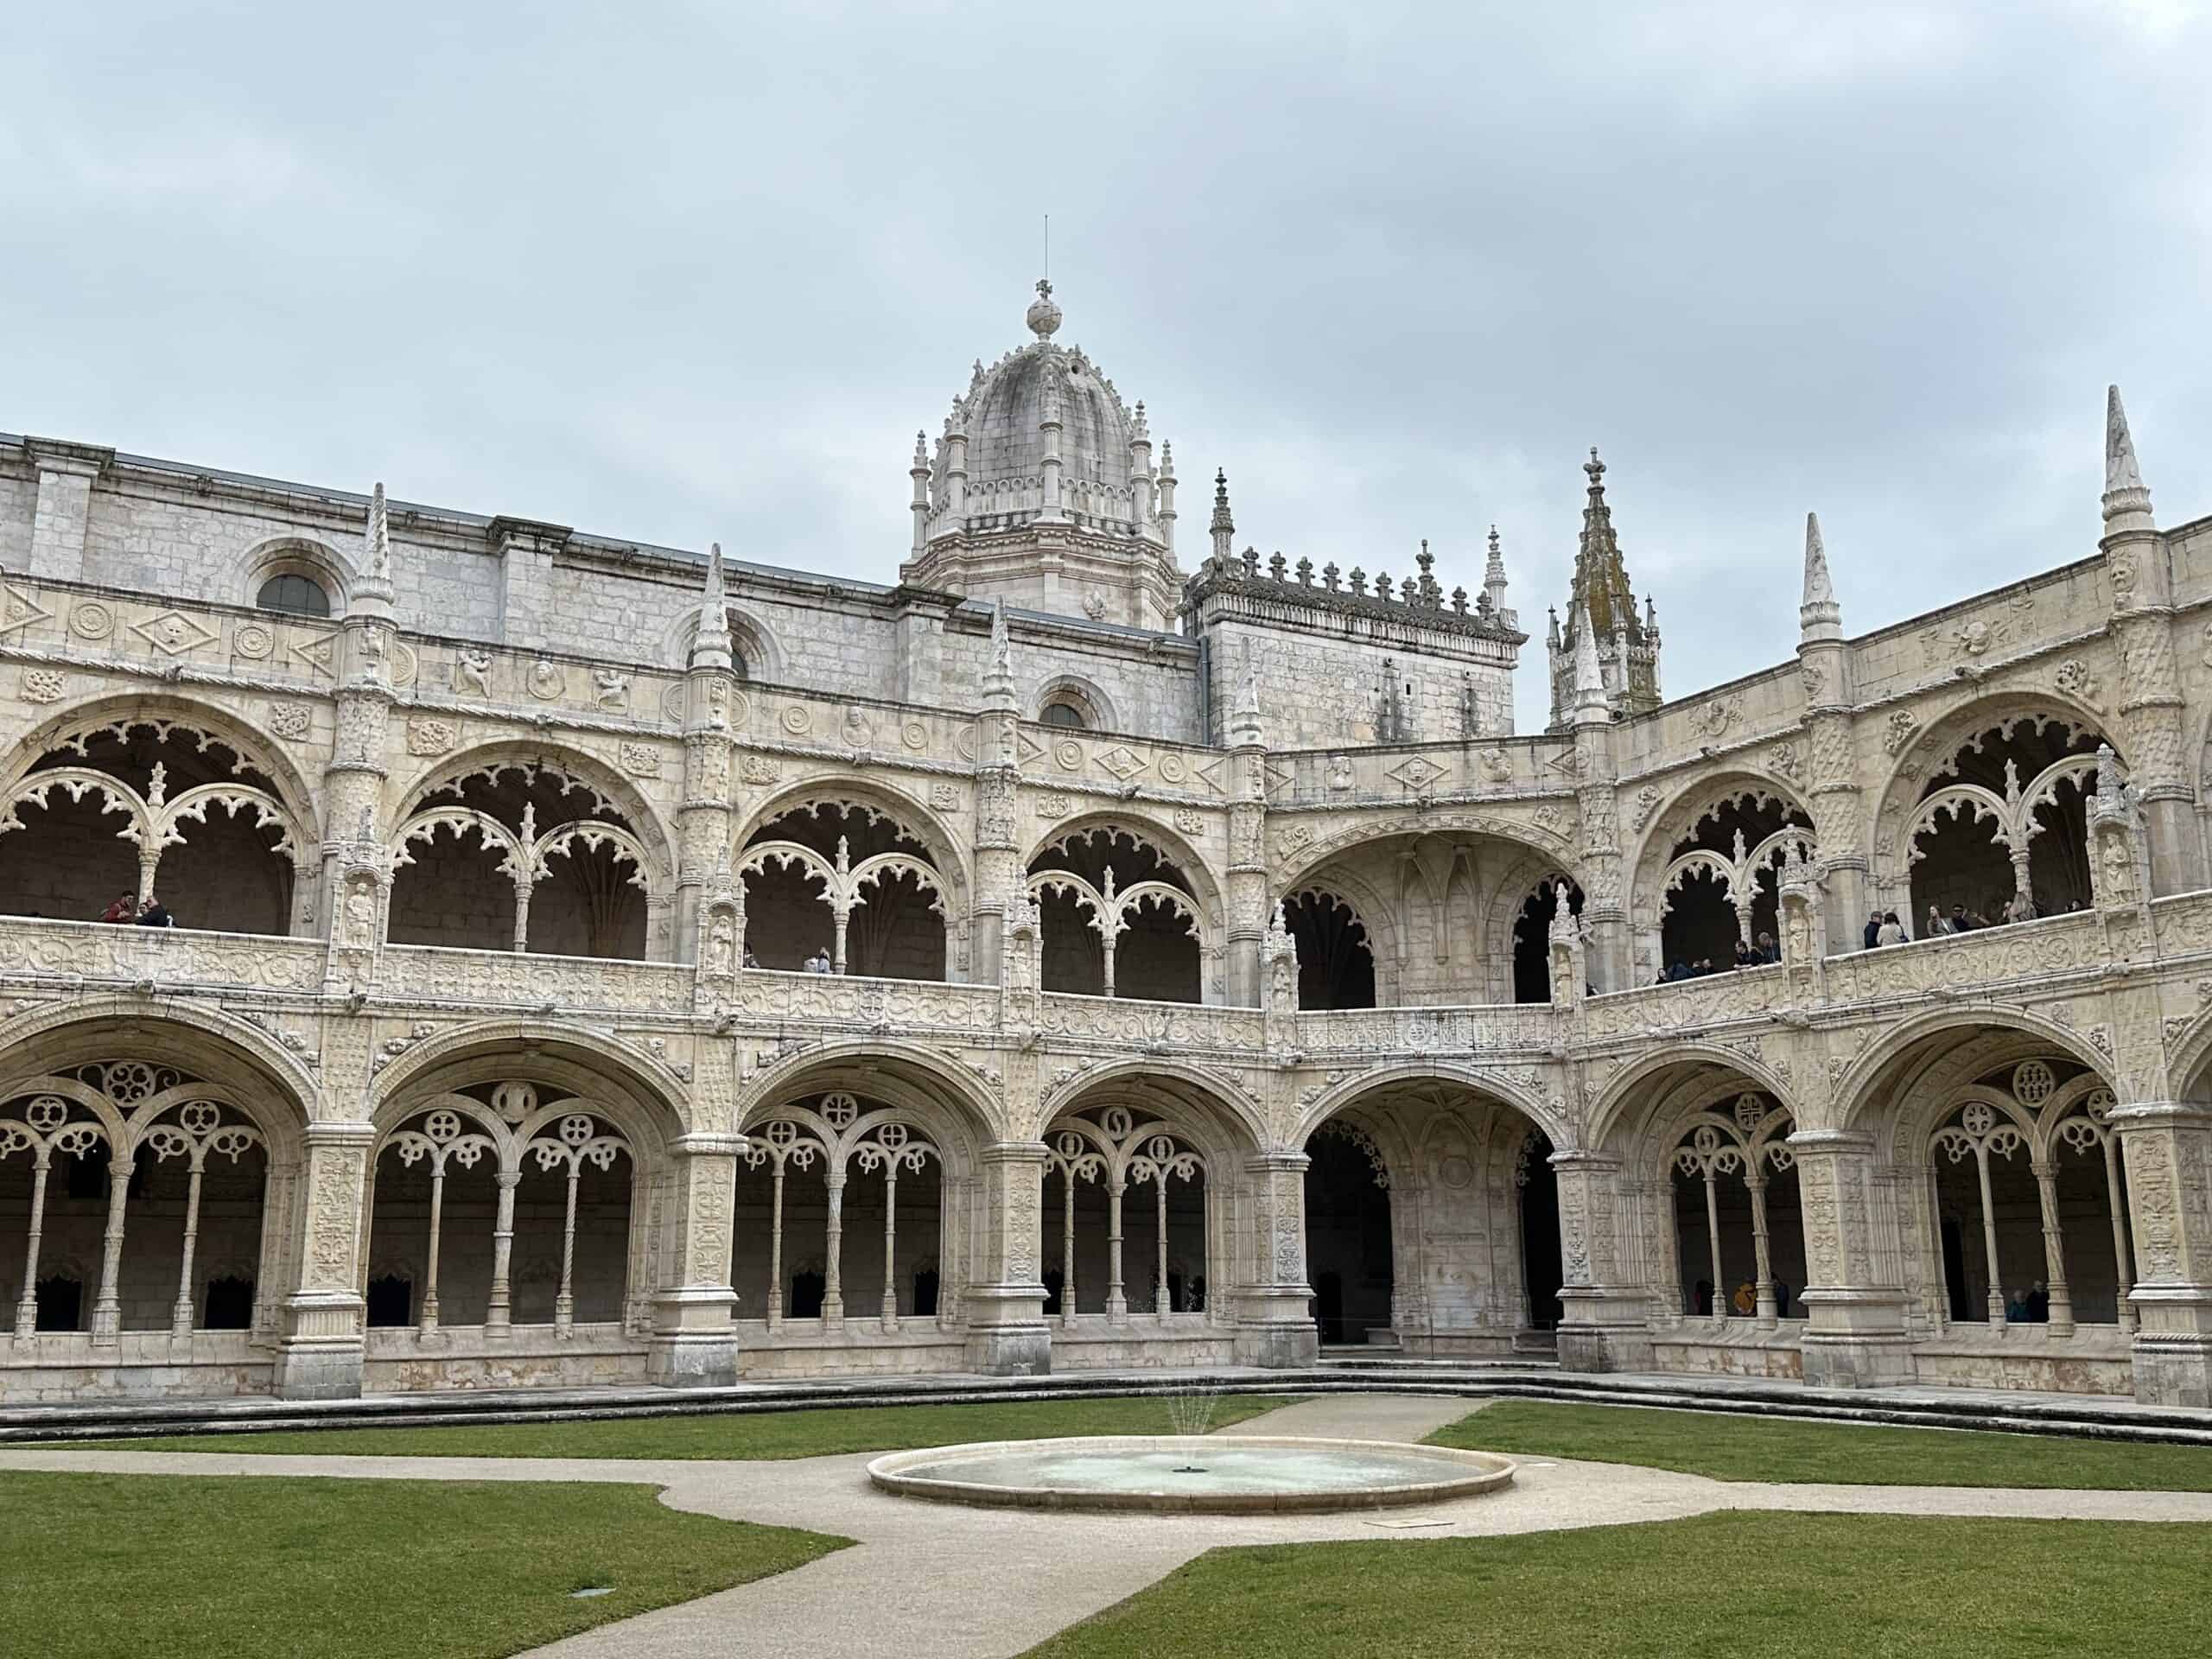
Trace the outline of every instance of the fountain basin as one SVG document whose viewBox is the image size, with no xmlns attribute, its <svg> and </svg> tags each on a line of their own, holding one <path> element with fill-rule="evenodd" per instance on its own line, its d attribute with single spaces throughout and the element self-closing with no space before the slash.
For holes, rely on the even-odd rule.
<svg viewBox="0 0 2212 1659">
<path fill-rule="evenodd" d="M 1514 1463 L 1488 1452 L 1390 1442 L 1224 1435 L 1197 1437 L 1108 1436 L 971 1444 L 887 1454 L 867 1465 L 876 1488 L 901 1496 L 978 1505 L 1079 1510 L 1147 1511 L 1174 1514 L 1326 1511 L 1434 1503 L 1498 1490 L 1513 1481 Z"/>
</svg>

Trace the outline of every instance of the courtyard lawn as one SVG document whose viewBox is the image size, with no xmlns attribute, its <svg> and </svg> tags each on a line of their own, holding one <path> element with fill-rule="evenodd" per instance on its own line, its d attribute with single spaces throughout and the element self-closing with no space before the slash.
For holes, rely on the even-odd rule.
<svg viewBox="0 0 2212 1659">
<path fill-rule="evenodd" d="M 824 1408 L 699 1416 L 420 1427 L 358 1427 L 71 1443 L 74 1448 L 278 1454 L 766 1460 L 928 1447 L 966 1442 L 1096 1434 L 1165 1434 L 1171 1432 L 1166 1400 L 1158 1397 Z M 1229 1395 L 1217 1400 L 1213 1427 L 1237 1422 L 1294 1402 L 1284 1397 Z"/>
<path fill-rule="evenodd" d="M 1395 1659 L 1566 1659 L 1819 1655 L 1841 1659 L 1988 1659 L 1988 1656 L 2140 1656 L 2147 1647 L 2190 1647 L 2212 1610 L 2212 1527 L 2169 1524 L 1732 1512 L 1680 1521 L 1495 1538 L 1370 1541 L 1215 1549 L 1141 1593 L 1032 1649 L 1030 1659 L 1282 1659 L 1322 1654 L 1390 1655 Z"/>
<path fill-rule="evenodd" d="M 1769 1419 L 1729 1414 L 1503 1400 L 1430 1435 L 1432 1444 L 1497 1451 L 1516 1456 L 1548 1456 L 1647 1466 L 1728 1480 L 1766 1482 L 2196 1491 L 2212 1491 L 2212 1447 L 2112 1442 L 2050 1436 Z"/>
<path fill-rule="evenodd" d="M 677 1513 L 660 1504 L 652 1486 L 0 1472 L 0 1511 L 10 1517 L 8 1548 L 0 1552 L 0 1653 L 69 1659 L 156 1653 L 167 1659 L 261 1659 L 313 1653 L 321 1659 L 505 1656 L 577 1631 L 801 1566 L 850 1542 L 845 1539 Z M 570 1592 L 601 1585 L 612 1593 L 578 1600 Z"/>
</svg>

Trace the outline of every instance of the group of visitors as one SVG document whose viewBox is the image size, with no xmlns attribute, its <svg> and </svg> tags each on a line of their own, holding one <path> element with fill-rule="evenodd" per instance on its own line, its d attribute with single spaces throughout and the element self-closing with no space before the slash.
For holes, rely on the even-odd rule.
<svg viewBox="0 0 2212 1659">
<path fill-rule="evenodd" d="M 1929 906 L 1923 938 L 1957 935 L 1995 926 L 2037 919 L 2043 913 L 2031 896 L 2015 892 L 2010 896 L 1997 896 L 1984 912 L 1971 910 L 1964 903 L 1955 904 L 1947 917 L 1937 904 Z M 1911 938 L 1896 912 L 1870 911 L 1863 932 L 1864 947 L 1871 950 L 1879 946 L 1910 943 Z"/>
<path fill-rule="evenodd" d="M 126 891 L 107 907 L 99 918 L 102 923 L 129 924 L 156 927 L 172 927 L 176 925 L 171 914 L 157 897 L 149 895 L 142 905 L 134 893 Z"/>
<path fill-rule="evenodd" d="M 815 954 L 809 957 L 804 962 L 802 971 L 808 974 L 819 975 L 832 975 L 836 971 L 833 961 L 827 950 L 818 950 Z M 748 960 L 747 966 L 756 965 Z"/>
<path fill-rule="evenodd" d="M 1686 962 L 1679 959 L 1670 964 L 1656 982 L 1667 983 L 1700 978 L 1738 969 L 1754 968 L 1777 963 L 1780 960 L 1779 949 L 1772 933 L 1763 931 L 1757 936 L 1756 943 L 1738 942 L 1734 950 L 1732 961 L 1702 957 Z"/>
<path fill-rule="evenodd" d="M 2044 1281 L 2037 1280 L 2027 1289 L 2016 1288 L 2007 1300 L 2005 1309 L 2005 1323 L 2048 1324 L 2050 1299 Z"/>
</svg>

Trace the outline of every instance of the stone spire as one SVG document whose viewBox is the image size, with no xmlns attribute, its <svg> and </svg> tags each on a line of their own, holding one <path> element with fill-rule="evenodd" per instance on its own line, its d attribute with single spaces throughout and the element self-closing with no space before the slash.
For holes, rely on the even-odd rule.
<svg viewBox="0 0 2212 1659">
<path fill-rule="evenodd" d="M 394 594 L 388 506 L 385 485 L 380 480 L 374 485 L 367 512 L 362 577 L 354 584 L 353 597 L 357 601 L 366 601 L 368 609 L 388 618 Z"/>
<path fill-rule="evenodd" d="M 727 671 L 733 666 L 727 613 L 727 583 L 723 555 L 718 542 L 711 544 L 698 623 L 687 662 L 691 669 L 711 669 Z"/>
<path fill-rule="evenodd" d="M 990 660 L 983 681 L 984 702 L 987 708 L 1011 711 L 1016 707 L 1009 632 L 1005 601 L 1001 597 L 994 603 L 990 636 Z"/>
<path fill-rule="evenodd" d="M 1640 613 L 1626 572 L 1605 492 L 1605 467 L 1594 446 L 1583 468 L 1587 480 L 1586 499 L 1562 640 L 1551 652 L 1552 730 L 1564 730 L 1573 723 L 1578 695 L 1576 660 L 1586 629 L 1592 635 L 1614 710 L 1624 718 L 1642 714 L 1659 706 L 1656 637 Z"/>
<path fill-rule="evenodd" d="M 1508 583 L 1502 553 L 1500 537 L 1496 525 L 1492 524 L 1488 532 L 1488 555 L 1483 590 L 1485 606 L 1494 613 L 1503 614 Z"/>
<path fill-rule="evenodd" d="M 2141 476 L 2118 385 L 2108 388 L 2106 443 L 2105 447 L 2106 473 L 2102 507 L 2107 531 L 2153 528 L 2151 497 Z"/>
<path fill-rule="evenodd" d="M 1230 747 L 1243 747 L 1260 745 L 1264 740 L 1258 682 L 1258 652 L 1248 640 L 1243 648 L 1237 694 L 1231 709 L 1228 726 Z"/>
<path fill-rule="evenodd" d="M 925 433 L 918 429 L 910 473 L 912 486 L 911 510 L 912 517 L 912 551 L 918 556 L 925 548 L 930 510 L 930 487 L 931 469 Z"/>
<path fill-rule="evenodd" d="M 1576 724 L 1586 719 L 1610 720 L 1607 694 L 1597 651 L 1594 631 L 1586 604 L 1572 620 L 1574 636 L 1573 661 L 1573 715 Z"/>
<path fill-rule="evenodd" d="M 1164 439 L 1161 443 L 1158 480 L 1157 514 L 1163 548 L 1172 558 L 1174 548 L 1174 528 L 1178 515 L 1175 502 L 1177 480 L 1171 442 Z"/>
<path fill-rule="evenodd" d="M 1233 541 L 1235 527 L 1231 514 L 1225 472 L 1217 468 L 1213 510 L 1210 525 L 1212 559 L 1217 569 L 1227 571 L 1233 558 Z"/>
<path fill-rule="evenodd" d="M 1800 607 L 1801 637 L 1803 641 L 1840 639 L 1840 607 L 1834 595 L 1816 513 L 1808 512 L 1806 525 L 1802 590 Z"/>
</svg>

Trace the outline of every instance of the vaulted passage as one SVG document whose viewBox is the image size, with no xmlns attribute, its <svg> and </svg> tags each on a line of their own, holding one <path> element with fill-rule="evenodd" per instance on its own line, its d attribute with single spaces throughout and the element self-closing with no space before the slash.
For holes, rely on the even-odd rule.
<svg viewBox="0 0 2212 1659">
<path fill-rule="evenodd" d="M 1674 842 L 1661 880 L 1661 949 L 1667 975 L 1675 977 L 1726 970 L 1738 965 L 1747 954 L 1777 960 L 1778 871 L 1791 845 L 1812 851 L 1811 819 L 1792 803 L 1759 791 L 1746 791 L 1720 799 L 1698 817 L 1689 833 Z"/>
<path fill-rule="evenodd" d="M 1399 1344 L 1409 1351 L 1445 1355 L 1500 1355 L 1550 1341 L 1534 1334 L 1557 1326 L 1561 1271 L 1556 1185 L 1548 1140 L 1519 1110 L 1455 1081 L 1413 1079 L 1382 1085 L 1324 1122 L 1308 1138 L 1306 1190 L 1308 1274 L 1320 1338 L 1326 1344 Z"/>
<path fill-rule="evenodd" d="M 1365 925 L 1350 899 L 1325 889 L 1309 886 L 1281 901 L 1286 925 L 1295 944 L 1299 963 L 1299 1007 L 1307 1010 L 1356 1009 L 1377 1007 L 1375 962 Z"/>
</svg>

